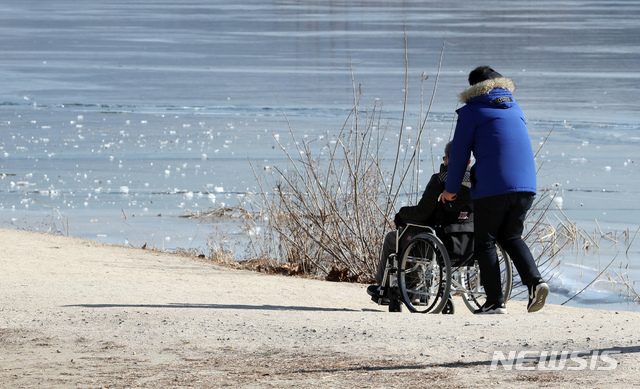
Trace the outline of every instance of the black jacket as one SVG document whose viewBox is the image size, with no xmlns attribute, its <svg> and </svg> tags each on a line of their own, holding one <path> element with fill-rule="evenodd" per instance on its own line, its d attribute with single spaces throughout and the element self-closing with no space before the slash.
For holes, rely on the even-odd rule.
<svg viewBox="0 0 640 389">
<path fill-rule="evenodd" d="M 403 226 L 408 222 L 413 222 L 419 224 L 423 224 L 435 226 L 442 222 L 438 220 L 438 212 L 436 212 L 438 204 L 443 205 L 438 199 L 445 188 L 447 173 L 447 165 L 441 164 L 439 173 L 433 174 L 418 204 L 414 206 L 407 206 L 400 208 L 395 217 L 395 222 L 397 227 Z M 470 188 L 471 186 L 470 179 L 470 172 L 468 168 L 464 176 L 462 187 L 456 196 L 456 200 L 451 203 L 472 203 Z"/>
<path fill-rule="evenodd" d="M 470 187 L 470 171 L 468 167 L 461 186 L 455 200 L 444 204 L 438 200 L 440 194 L 444 191 L 447 177 L 447 167 L 443 164 L 440 168 L 440 172 L 432 176 L 418 204 L 414 206 L 401 207 L 395 218 L 396 227 L 404 227 L 408 221 L 416 224 L 427 225 L 433 227 L 447 250 L 452 266 L 460 266 L 469 264 L 473 259 L 473 206 Z M 405 239 L 410 240 L 414 233 L 419 233 L 419 229 L 414 231 L 408 230 Z M 405 245 L 407 241 L 402 241 L 401 247 Z"/>
</svg>

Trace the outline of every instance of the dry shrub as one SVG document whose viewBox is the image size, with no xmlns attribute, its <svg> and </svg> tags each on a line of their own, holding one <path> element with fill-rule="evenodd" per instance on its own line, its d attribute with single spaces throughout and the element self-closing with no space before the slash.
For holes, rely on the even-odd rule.
<svg viewBox="0 0 640 389">
<path fill-rule="evenodd" d="M 377 265 L 381 237 L 389 226 L 385 216 L 389 207 L 388 177 L 379 165 L 382 155 L 384 131 L 379 130 L 379 113 L 376 105 L 361 123 L 359 116 L 359 104 L 352 111 L 348 121 L 336 137 L 327 137 L 324 144 L 308 141 L 298 142 L 292 128 L 289 132 L 296 149 L 289 151 L 276 139 L 289 160 L 286 168 L 274 167 L 275 176 L 257 177 L 262 189 L 263 218 L 266 222 L 265 229 L 270 234 L 258 245 L 253 245 L 257 257 L 267 257 L 293 265 L 306 275 L 323 277 L 340 271 L 342 280 L 370 281 Z"/>
<path fill-rule="evenodd" d="M 249 247 L 254 257 L 276 266 L 284 262 L 310 276 L 345 281 L 372 282 L 376 271 L 383 236 L 394 224 L 387 218 L 395 212 L 396 202 L 401 194 L 419 195 L 420 148 L 422 135 L 435 97 L 445 45 L 443 41 L 439 67 L 426 113 L 420 112 L 417 132 L 404 133 L 408 99 L 409 70 L 406 38 L 405 34 L 405 55 L 404 104 L 394 152 L 385 141 L 386 126 L 381 125 L 381 107 L 376 101 L 372 108 L 364 109 L 361 105 L 362 89 L 353 79 L 353 107 L 341 130 L 334 136 L 327 136 L 322 140 L 299 142 L 289 121 L 289 133 L 294 149 L 289 150 L 275 138 L 288 160 L 286 168 L 275 167 L 273 176 L 254 173 L 260 185 L 262 197 L 256 201 L 264 227 L 259 234 L 250 234 L 251 240 Z M 380 163 L 392 161 L 390 172 L 384 169 Z M 257 231 L 260 226 L 256 222 L 248 230 Z M 423 88 L 428 77 L 423 74 L 421 78 Z"/>
</svg>

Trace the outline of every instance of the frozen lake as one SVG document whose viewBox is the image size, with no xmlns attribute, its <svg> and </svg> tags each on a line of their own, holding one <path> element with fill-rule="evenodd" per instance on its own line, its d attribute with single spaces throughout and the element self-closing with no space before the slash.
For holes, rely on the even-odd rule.
<svg viewBox="0 0 640 389">
<path fill-rule="evenodd" d="M 540 189 L 560 185 L 561 210 L 581 228 L 616 233 L 628 230 L 632 238 L 638 228 L 640 184 L 638 180 L 640 45 L 640 5 L 635 0 L 597 3 L 580 1 L 498 2 L 480 6 L 467 1 L 374 1 L 364 2 L 212 1 L 196 0 L 183 5 L 172 1 L 105 2 L 64 0 L 56 2 L 22 1 L 0 6 L 0 78 L 0 227 L 59 232 L 98 241 L 140 247 L 145 244 L 165 249 L 206 247 L 213 228 L 210 222 L 180 217 L 222 205 L 239 205 L 247 194 L 259 190 L 248 160 L 268 166 L 286 161 L 273 136 L 289 139 L 285 112 L 298 136 L 312 139 L 339 131 L 353 105 L 352 77 L 361 86 L 363 107 L 383 102 L 382 118 L 394 129 L 399 126 L 405 92 L 405 28 L 408 48 L 408 126 L 417 129 L 421 114 L 439 78 L 428 127 L 438 155 L 451 130 L 459 92 L 465 88 L 468 71 L 486 63 L 514 80 L 518 88 L 515 95 L 527 115 L 534 149 L 552 132 L 538 156 Z M 558 285 L 563 292 L 555 298 L 561 302 L 584 287 L 615 256 L 614 267 L 627 266 L 631 279 L 638 279 L 639 240 L 633 244 L 604 245 L 595 257 L 567 256 Z M 619 299 L 614 291 L 591 289 L 570 304 L 634 310 L 636 306 L 610 305 Z M 432 158 L 427 147 L 420 157 L 427 162 Z M 230 238 L 241 238 L 244 232 L 237 229 Z"/>
</svg>

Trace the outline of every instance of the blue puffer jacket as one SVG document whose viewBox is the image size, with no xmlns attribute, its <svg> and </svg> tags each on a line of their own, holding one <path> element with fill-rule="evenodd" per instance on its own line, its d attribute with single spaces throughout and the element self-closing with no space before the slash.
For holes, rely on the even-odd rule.
<svg viewBox="0 0 640 389">
<path fill-rule="evenodd" d="M 458 119 L 450 153 L 446 190 L 451 193 L 458 193 L 472 151 L 476 161 L 471 170 L 472 194 L 473 199 L 515 192 L 527 192 L 536 193 L 536 168 L 531 143 L 522 110 L 513 97 L 512 93 L 515 89 L 514 83 L 509 78 L 495 78 L 478 83 L 466 89 L 460 96 L 460 101 L 467 104 L 458 110 Z"/>
</svg>

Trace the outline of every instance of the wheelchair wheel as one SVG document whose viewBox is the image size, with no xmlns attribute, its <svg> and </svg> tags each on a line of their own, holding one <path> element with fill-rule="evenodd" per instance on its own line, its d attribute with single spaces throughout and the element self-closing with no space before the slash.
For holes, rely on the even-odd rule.
<svg viewBox="0 0 640 389">
<path fill-rule="evenodd" d="M 466 290 L 462 294 L 463 300 L 468 309 L 473 312 L 481 307 L 486 302 L 486 297 L 484 290 L 480 284 L 480 273 L 478 263 L 474 262 L 473 266 L 467 267 L 462 281 Z M 500 266 L 502 290 L 506 303 L 509 299 L 513 285 L 513 269 L 512 262 L 509 256 L 500 246 L 496 245 L 496 249 Z"/>
<path fill-rule="evenodd" d="M 412 312 L 427 313 L 440 313 L 446 305 L 449 296 L 451 285 L 451 269 L 449 257 L 443 244 L 434 234 L 427 233 L 418 235 L 411 240 L 403 251 L 399 262 L 398 275 L 398 283 L 402 299 L 408 309 Z"/>
</svg>

